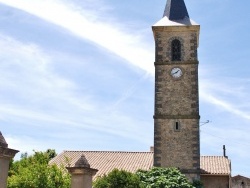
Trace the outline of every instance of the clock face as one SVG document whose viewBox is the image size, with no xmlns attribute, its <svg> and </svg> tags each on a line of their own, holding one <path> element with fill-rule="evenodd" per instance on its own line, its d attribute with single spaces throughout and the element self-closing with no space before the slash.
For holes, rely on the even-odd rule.
<svg viewBox="0 0 250 188">
<path fill-rule="evenodd" d="M 182 75 L 183 74 L 181 68 L 177 67 L 176 67 L 172 69 L 171 72 L 171 76 L 174 78 L 180 78 Z"/>
</svg>

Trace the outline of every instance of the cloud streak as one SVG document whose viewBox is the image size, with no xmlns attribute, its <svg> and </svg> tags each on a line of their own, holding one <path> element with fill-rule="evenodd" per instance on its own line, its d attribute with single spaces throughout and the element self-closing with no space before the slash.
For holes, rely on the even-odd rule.
<svg viewBox="0 0 250 188">
<path fill-rule="evenodd" d="M 74 83 L 56 74 L 51 67 L 53 65 L 51 57 L 45 55 L 39 47 L 33 44 L 25 44 L 0 34 L 0 48 L 3 49 L 0 55 L 1 62 L 0 67 L 0 85 L 1 89 L 0 101 L 1 105 L 0 109 L 2 121 L 6 121 L 10 119 L 14 123 L 26 125 L 21 129 L 29 129 L 28 126 L 35 130 L 42 128 L 45 129 L 51 129 L 52 124 L 54 129 L 64 129 L 67 127 L 76 128 L 80 130 L 97 131 L 104 133 L 125 137 L 129 137 L 134 140 L 144 143 L 148 143 L 146 137 L 146 133 L 142 133 L 142 136 L 138 137 L 131 134 L 135 130 L 139 130 L 142 123 L 117 112 L 110 114 L 92 99 L 87 92 L 83 92 L 80 99 L 74 92 L 78 86 Z M 24 141 L 16 140 L 9 135 L 11 144 L 17 144 L 17 149 Z M 26 147 L 23 146 L 19 149 L 28 148 L 38 149 L 33 144 Z M 4 95 L 5 91 L 10 93 L 14 92 L 13 96 Z M 22 137 L 29 143 L 30 137 Z M 130 127 L 135 124 L 139 125 L 136 127 Z M 13 70 L 15 67 L 16 71 Z"/>
<path fill-rule="evenodd" d="M 128 33 L 126 27 L 124 26 L 121 27 L 122 24 L 118 22 L 116 23 L 114 22 L 110 23 L 97 16 L 96 12 L 92 12 L 81 7 L 75 5 L 71 2 L 63 0 L 60 1 L 58 0 L 51 1 L 47 0 L 27 0 L 23 1 L 15 0 L 10 1 L 6 0 L 0 0 L 0 2 L 5 4 L 22 10 L 39 17 L 64 28 L 70 31 L 74 34 L 80 37 L 91 41 L 109 50 L 119 56 L 123 58 L 132 64 L 152 74 L 154 73 L 153 68 L 153 61 L 154 61 L 152 52 L 153 48 L 146 43 L 141 36 L 137 35 L 138 31 L 133 33 Z"/>
<path fill-rule="evenodd" d="M 152 48 L 148 47 L 149 45 L 143 41 L 140 37 L 135 35 L 135 33 L 128 33 L 125 28 L 122 28 L 120 23 L 111 22 L 105 21 L 94 12 L 84 9 L 84 6 L 80 7 L 74 4 L 64 0 L 61 1 L 57 0 L 53 1 L 46 0 L 42 1 L 38 0 L 26 0 L 21 2 L 18 0 L 6 1 L 8 0 L 0 0 L 4 4 L 20 9 L 60 26 L 70 31 L 74 34 L 80 37 L 91 41 L 107 49 L 126 60 L 132 64 L 148 72 L 152 75 L 154 74 L 153 67 L 153 57 Z M 232 113 L 247 119 L 249 120 L 250 116 L 242 111 L 237 109 L 231 104 L 201 90 L 201 94 L 200 95 L 204 100 Z M 120 99 L 123 100 L 124 96 Z"/>
<path fill-rule="evenodd" d="M 248 109 L 245 109 L 245 106 L 249 106 L 249 101 L 247 96 L 248 90 L 245 86 L 247 81 L 249 80 L 246 80 L 238 79 L 235 78 L 233 79 L 224 80 L 224 82 L 213 81 L 213 79 L 207 80 L 203 80 L 201 85 L 200 86 L 200 96 L 201 100 L 214 105 L 223 110 L 235 115 L 241 118 L 243 118 L 247 120 L 250 120 L 250 114 Z M 231 83 L 226 84 L 228 83 L 226 82 L 231 81 Z M 230 85 L 230 87 L 227 86 Z"/>
</svg>

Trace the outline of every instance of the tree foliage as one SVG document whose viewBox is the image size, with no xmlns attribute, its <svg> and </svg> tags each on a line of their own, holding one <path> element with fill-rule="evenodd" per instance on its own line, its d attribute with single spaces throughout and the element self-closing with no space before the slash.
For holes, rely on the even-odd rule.
<svg viewBox="0 0 250 188">
<path fill-rule="evenodd" d="M 141 183 L 139 177 L 135 174 L 122 170 L 115 169 L 112 171 L 107 175 L 101 176 L 103 177 L 98 177 L 93 186 L 95 188 L 142 188 Z"/>
<path fill-rule="evenodd" d="M 174 168 L 157 168 L 155 167 L 148 171 L 142 170 L 137 171 L 135 174 L 121 170 L 116 169 L 111 172 L 107 175 L 97 178 L 97 179 L 94 183 L 94 188 L 150 188 L 201 188 L 202 186 L 200 181 L 196 181 L 192 185 L 188 180 L 178 169 Z"/>
<path fill-rule="evenodd" d="M 158 168 L 154 167 L 149 171 L 140 170 L 136 173 L 139 177 L 143 184 L 145 188 L 194 188 L 184 175 L 177 169 L 175 168 Z"/>
<path fill-rule="evenodd" d="M 195 188 L 203 188 L 203 183 L 199 180 L 194 180 L 192 184 Z"/>
<path fill-rule="evenodd" d="M 8 188 L 64 188 L 68 188 L 70 185 L 70 176 L 63 168 L 59 168 L 55 165 L 48 165 L 50 159 L 56 156 L 55 150 L 50 150 L 50 149 L 45 152 L 36 152 L 32 155 L 28 157 L 27 153 L 21 155 L 21 159 L 19 161 L 11 162 L 10 167 L 8 181 Z"/>
</svg>

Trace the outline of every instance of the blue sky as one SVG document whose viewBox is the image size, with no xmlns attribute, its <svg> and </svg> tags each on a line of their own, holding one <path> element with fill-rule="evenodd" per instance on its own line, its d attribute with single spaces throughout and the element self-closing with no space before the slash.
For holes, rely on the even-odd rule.
<svg viewBox="0 0 250 188">
<path fill-rule="evenodd" d="M 0 128 L 10 147 L 21 151 L 44 150 L 51 148 L 59 152 L 63 150 L 111 150 L 134 151 L 149 151 L 149 147 L 153 145 L 154 70 L 154 41 L 151 26 L 162 18 L 166 0 L 155 1 L 79 0 L 0 0 L 0 106 Z M 200 107 L 201 123 L 210 119 L 210 123 L 201 126 L 201 155 L 222 155 L 222 146 L 226 145 L 228 155 L 232 162 L 233 175 L 240 174 L 250 177 L 250 136 L 250 108 L 249 89 L 250 81 L 248 61 L 247 57 L 250 53 L 249 38 L 249 18 L 248 9 L 250 2 L 206 0 L 201 1 L 193 0 L 185 0 L 191 18 L 201 25 L 199 52 L 199 71 Z"/>
</svg>

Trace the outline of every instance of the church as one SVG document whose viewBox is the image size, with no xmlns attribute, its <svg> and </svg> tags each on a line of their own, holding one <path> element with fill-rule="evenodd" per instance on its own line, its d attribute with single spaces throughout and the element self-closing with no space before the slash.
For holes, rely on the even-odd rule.
<svg viewBox="0 0 250 188">
<path fill-rule="evenodd" d="M 116 168 L 134 172 L 140 169 L 148 170 L 154 166 L 159 167 L 176 167 L 191 180 L 195 180 L 200 179 L 203 183 L 205 188 L 232 188 L 231 167 L 231 163 L 225 153 L 221 156 L 200 156 L 200 125 L 199 102 L 198 75 L 198 67 L 199 63 L 198 58 L 197 51 L 199 44 L 199 39 L 200 25 L 190 19 L 184 0 L 168 0 L 163 15 L 162 19 L 152 26 L 153 34 L 155 41 L 155 93 L 154 114 L 154 146 L 150 148 L 150 151 L 144 152 L 101 151 L 64 151 L 49 162 L 52 164 L 63 165 L 69 167 L 73 166 L 84 155 L 91 167 L 98 170 L 94 178 L 108 173 Z"/>
</svg>

